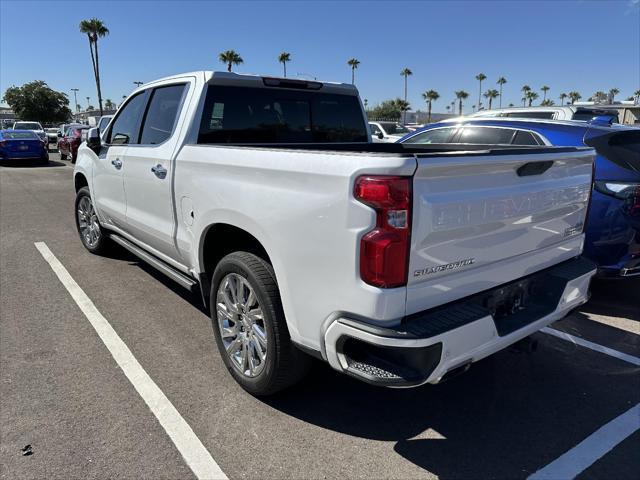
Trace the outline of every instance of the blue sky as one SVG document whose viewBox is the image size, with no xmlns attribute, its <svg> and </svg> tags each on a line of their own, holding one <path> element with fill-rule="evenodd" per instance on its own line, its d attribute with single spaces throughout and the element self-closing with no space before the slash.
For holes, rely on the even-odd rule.
<svg viewBox="0 0 640 480">
<path fill-rule="evenodd" d="M 93 80 L 87 38 L 77 31 L 80 20 L 96 16 L 104 21 L 112 33 L 99 42 L 103 97 L 118 101 L 134 88 L 133 81 L 146 81 L 183 71 L 224 69 L 217 59 L 219 51 L 235 48 L 246 62 L 236 70 L 240 72 L 277 75 L 283 72 L 275 57 L 282 51 L 291 52 L 292 60 L 288 65 L 288 75 L 305 74 L 324 80 L 350 82 L 349 57 L 356 57 L 362 62 L 356 73 L 356 85 L 371 105 L 385 99 L 403 95 L 402 68 L 409 67 L 415 74 L 409 78 L 409 100 L 413 108 L 425 108 L 420 93 L 432 88 L 442 95 L 433 108 L 441 113 L 454 98 L 454 91 L 463 89 L 471 93 L 464 110 L 477 102 L 478 84 L 474 77 L 479 71 L 488 75 L 482 89 L 494 88 L 497 77 L 506 76 L 503 104 L 519 103 L 521 86 L 527 84 L 538 90 L 544 84 L 551 86 L 550 96 L 555 100 L 562 91 L 579 90 L 585 99 L 596 91 L 619 87 L 623 99 L 640 89 L 640 0 L 578 1 L 362 1 L 218 2 L 196 1 L 23 1 L 0 0 L 0 91 L 36 79 L 44 80 L 53 88 L 71 94 L 70 88 L 79 88 L 78 103 L 86 105 L 86 95 L 97 106 L 96 88 Z"/>
</svg>

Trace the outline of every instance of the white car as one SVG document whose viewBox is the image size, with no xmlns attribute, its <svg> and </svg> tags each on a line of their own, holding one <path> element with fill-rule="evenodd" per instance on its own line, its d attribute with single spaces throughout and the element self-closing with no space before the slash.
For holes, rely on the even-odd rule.
<svg viewBox="0 0 640 480">
<path fill-rule="evenodd" d="M 124 102 L 102 136 L 95 127 L 79 149 L 74 173 L 76 225 L 86 250 L 99 254 L 115 241 L 184 287 L 200 292 L 211 313 L 217 346 L 228 371 L 243 388 L 255 395 L 269 395 L 296 382 L 305 372 L 311 355 L 327 362 L 337 370 L 380 386 L 410 386 L 437 382 L 561 318 L 587 300 L 589 282 L 596 269 L 592 263 L 580 257 L 584 239 L 583 228 L 591 192 L 594 151 L 589 148 L 535 146 L 527 148 L 508 146 L 487 150 L 487 146 L 447 146 L 371 143 L 362 105 L 352 85 L 213 72 L 195 72 L 157 80 L 140 87 Z"/>
<path fill-rule="evenodd" d="M 468 115 L 468 117 L 503 117 L 518 118 L 541 119 L 567 120 L 588 121 L 592 120 L 595 116 L 607 116 L 613 118 L 614 123 L 618 123 L 618 112 L 610 109 L 598 109 L 597 107 L 569 106 L 562 106 L 515 107 L 499 109 L 483 110 Z"/>
<path fill-rule="evenodd" d="M 393 143 L 412 131 L 396 122 L 380 121 L 370 121 L 369 125 L 371 132 L 372 141 L 375 142 Z"/>
<path fill-rule="evenodd" d="M 40 139 L 48 146 L 48 138 L 47 134 L 39 122 L 25 121 L 15 121 L 12 128 L 14 130 L 28 130 L 32 131 L 37 134 Z"/>
</svg>

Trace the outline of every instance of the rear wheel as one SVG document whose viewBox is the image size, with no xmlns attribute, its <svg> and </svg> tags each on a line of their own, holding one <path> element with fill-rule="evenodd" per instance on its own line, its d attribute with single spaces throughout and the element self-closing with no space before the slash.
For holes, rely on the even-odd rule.
<svg viewBox="0 0 640 480">
<path fill-rule="evenodd" d="M 248 252 L 235 252 L 224 257 L 217 266 L 213 276 L 210 297 L 211 314 L 217 346 L 227 368 L 235 380 L 248 392 L 257 396 L 270 395 L 290 386 L 302 378 L 310 365 L 310 358 L 294 346 L 290 339 L 272 266 L 262 259 Z"/>
<path fill-rule="evenodd" d="M 109 241 L 99 223 L 96 212 L 91 199 L 90 192 L 88 187 L 82 187 L 77 194 L 75 204 L 75 216 L 77 229 L 83 244 L 91 253 L 98 254 L 104 253 L 108 247 Z"/>
</svg>

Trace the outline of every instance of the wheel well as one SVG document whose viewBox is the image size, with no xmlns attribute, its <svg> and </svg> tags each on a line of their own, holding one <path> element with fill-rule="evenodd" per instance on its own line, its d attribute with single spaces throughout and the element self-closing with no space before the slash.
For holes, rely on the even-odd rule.
<svg viewBox="0 0 640 480">
<path fill-rule="evenodd" d="M 211 280 L 215 267 L 223 257 L 235 251 L 245 251 L 253 254 L 261 258 L 271 264 L 270 259 L 265 249 L 259 241 L 252 235 L 246 231 L 228 224 L 215 224 L 209 228 L 205 235 L 202 245 L 202 255 L 204 271 L 208 280 Z"/>
<path fill-rule="evenodd" d="M 81 188 L 86 187 L 88 187 L 88 183 L 86 178 L 83 174 L 79 173 L 75 175 L 74 179 L 75 187 L 75 191 L 78 192 Z"/>
</svg>

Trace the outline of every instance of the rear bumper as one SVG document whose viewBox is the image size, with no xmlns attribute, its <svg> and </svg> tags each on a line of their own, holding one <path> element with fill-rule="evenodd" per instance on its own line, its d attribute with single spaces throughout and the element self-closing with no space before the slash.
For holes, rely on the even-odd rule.
<svg viewBox="0 0 640 480">
<path fill-rule="evenodd" d="M 493 289 L 406 318 L 394 329 L 377 327 L 362 321 L 348 318 L 337 318 L 327 329 L 324 337 L 326 358 L 333 368 L 373 384 L 400 387 L 414 386 L 426 383 L 439 383 L 446 375 L 467 367 L 472 363 L 488 356 L 530 335 L 551 323 L 564 317 L 571 311 L 588 300 L 588 291 L 591 278 L 596 272 L 596 266 L 588 260 L 579 257 Z M 526 307 L 514 308 L 511 298 L 527 298 Z M 524 296 L 519 292 L 526 291 L 531 293 Z M 504 312 L 507 304 L 510 313 Z"/>
</svg>

